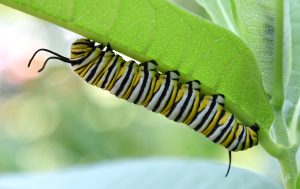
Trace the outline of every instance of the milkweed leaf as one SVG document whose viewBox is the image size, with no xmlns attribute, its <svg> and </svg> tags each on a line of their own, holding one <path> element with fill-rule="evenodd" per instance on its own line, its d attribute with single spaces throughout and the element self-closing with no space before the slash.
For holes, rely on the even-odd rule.
<svg viewBox="0 0 300 189">
<path fill-rule="evenodd" d="M 249 171 L 233 167 L 228 177 L 224 177 L 227 166 L 208 161 L 169 159 L 139 159 L 133 160 L 119 161 L 99 164 L 97 165 L 85 166 L 49 173 L 25 175 L 8 175 L 0 177 L 0 188 L 13 189 L 25 189 L 23 188 L 40 189 L 42 185 L 44 189 L 77 189 L 81 188 L 98 189 L 120 189 L 129 189 L 133 188 L 150 189 L 156 188 L 157 189 L 174 188 L 178 189 L 197 188 L 248 189 L 258 188 L 271 189 L 279 189 L 281 187 L 269 178 Z"/>
<path fill-rule="evenodd" d="M 300 128 L 300 83 L 299 85 L 300 77 L 300 40 L 299 36 L 300 28 L 300 12 L 298 11 L 300 8 L 300 1 L 296 0 L 289 1 L 290 5 L 290 17 L 292 36 L 292 70 L 289 79 L 289 81 L 286 87 L 286 100 L 284 106 L 284 110 L 286 118 L 287 124 L 292 127 L 292 132 L 297 138 L 299 144 L 300 140 L 300 136 L 299 138 Z"/>
<path fill-rule="evenodd" d="M 201 81 L 203 90 L 208 93 L 223 93 L 226 97 L 226 107 L 234 113 L 243 121 L 247 123 L 252 123 L 256 122 L 263 127 L 269 127 L 273 119 L 272 109 L 266 97 L 262 83 L 260 72 L 253 54 L 244 42 L 230 32 L 220 27 L 210 23 L 180 8 L 170 1 L 164 0 L 132 0 L 122 1 L 118 0 L 102 1 L 89 0 L 83 1 L 76 0 L 72 1 L 68 0 L 52 1 L 48 0 L 42 1 L 16 0 L 0 0 L 1 3 L 59 25 L 87 37 L 103 43 L 110 42 L 113 48 L 120 52 L 140 61 L 153 59 L 157 61 L 162 71 L 175 69 L 180 71 L 183 81 L 197 79 Z"/>
</svg>

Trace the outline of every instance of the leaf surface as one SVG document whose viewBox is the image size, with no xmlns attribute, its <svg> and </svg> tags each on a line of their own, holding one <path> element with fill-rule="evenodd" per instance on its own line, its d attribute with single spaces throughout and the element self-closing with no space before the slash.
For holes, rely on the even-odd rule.
<svg viewBox="0 0 300 189">
<path fill-rule="evenodd" d="M 54 23 L 102 43 L 110 43 L 114 49 L 140 61 L 144 61 L 153 59 L 158 62 L 162 71 L 175 69 L 181 71 L 182 81 L 197 79 L 202 82 L 202 89 L 207 93 L 223 93 L 226 97 L 226 107 L 234 113 L 243 121 L 247 123 L 257 123 L 264 127 L 268 127 L 272 123 L 273 115 L 270 105 L 266 97 L 262 84 L 260 72 L 256 64 L 256 60 L 251 51 L 241 40 L 230 32 L 181 9 L 173 3 L 166 0 L 132 0 L 122 1 L 118 0 L 102 1 L 89 0 L 83 1 L 78 0 L 72 1 L 68 0 L 52 1 L 48 0 L 42 1 L 16 0 L 0 0 L 0 3 L 7 5 Z"/>
<path fill-rule="evenodd" d="M 241 169 L 233 167 L 228 177 L 224 177 L 227 166 L 208 161 L 169 159 L 145 159 L 143 160 L 130 160 L 114 162 L 104 163 L 96 165 L 84 166 L 50 173 L 36 174 L 28 174 L 2 175 L 0 178 L 0 188 L 13 189 L 40 189 L 41 185 L 45 189 L 80 189 L 84 188 L 95 189 L 120 189 L 118 188 L 127 189 L 137 188 L 146 189 L 160 189 L 171 188 L 176 189 L 197 188 L 248 189 L 258 188 L 271 189 L 280 189 L 279 185 L 265 176 Z"/>
<path fill-rule="evenodd" d="M 198 3 L 205 8 L 211 17 L 213 22 L 233 32 L 244 40 L 255 55 L 256 59 L 261 71 L 265 90 L 267 93 L 271 95 L 271 91 L 274 80 L 274 58 L 276 50 L 283 51 L 283 57 L 278 57 L 283 59 L 283 79 L 286 84 L 291 70 L 290 58 L 291 50 L 290 29 L 288 20 L 285 20 L 286 24 L 283 29 L 284 33 L 284 49 L 277 49 L 274 45 L 276 36 L 274 34 L 276 27 L 281 27 L 276 25 L 275 15 L 281 14 L 276 12 L 276 5 L 275 1 L 269 0 L 265 1 L 249 0 L 230 0 L 226 1 L 218 0 L 213 1 L 207 0 L 197 0 Z"/>
<path fill-rule="evenodd" d="M 300 5 L 300 0 L 290 0 L 290 18 L 292 37 L 292 69 L 289 80 L 288 84 L 286 86 L 286 98 L 285 100 L 284 109 L 287 121 L 287 125 L 293 127 L 292 133 L 299 137 L 300 131 L 300 74 L 300 40 L 299 36 L 300 30 L 300 11 L 299 13 Z"/>
<path fill-rule="evenodd" d="M 235 22 L 234 17 L 233 10 L 231 6 L 231 2 L 228 0 L 229 1 L 215 0 L 213 1 L 209 0 L 196 0 L 199 4 L 200 5 L 204 7 L 205 9 L 209 14 L 212 19 L 213 22 L 231 31 L 237 35 L 238 35 L 239 30 Z"/>
</svg>

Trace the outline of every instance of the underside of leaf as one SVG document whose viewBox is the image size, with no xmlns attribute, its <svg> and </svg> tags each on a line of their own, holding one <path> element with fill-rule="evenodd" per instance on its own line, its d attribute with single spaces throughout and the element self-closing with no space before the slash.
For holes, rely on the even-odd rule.
<svg viewBox="0 0 300 189">
<path fill-rule="evenodd" d="M 225 103 L 227 108 L 232 111 L 243 121 L 250 124 L 255 122 L 264 127 L 270 126 L 273 119 L 272 110 L 265 94 L 262 84 L 261 76 L 254 57 L 251 51 L 239 38 L 222 28 L 208 22 L 179 8 L 174 4 L 166 0 L 131 0 L 123 1 L 119 0 L 101 1 L 90 0 L 84 1 L 72 1 L 66 0 L 52 1 L 0 0 L 4 4 L 57 24 L 98 42 L 105 43 L 109 42 L 114 49 L 140 61 L 155 60 L 159 63 L 160 71 L 173 70 L 180 70 L 183 81 L 196 79 L 201 81 L 204 92 L 209 93 L 221 93 L 225 95 L 226 99 Z"/>
</svg>

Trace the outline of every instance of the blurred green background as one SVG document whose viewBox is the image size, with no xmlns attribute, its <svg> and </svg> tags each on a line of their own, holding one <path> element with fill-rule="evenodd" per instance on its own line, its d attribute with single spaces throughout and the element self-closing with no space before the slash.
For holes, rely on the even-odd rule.
<svg viewBox="0 0 300 189">
<path fill-rule="evenodd" d="M 27 68 L 27 64 L 34 51 L 40 48 L 48 48 L 63 55 L 68 56 L 71 43 L 80 36 L 51 24 L 4 6 L 0 5 L 0 140 L 0 172 L 20 172 L 54 170 L 81 164 L 127 158 L 162 157 L 168 157 L 202 159 L 208 159 L 223 163 L 228 165 L 228 153 L 226 149 L 214 144 L 201 135 L 194 132 L 185 126 L 169 120 L 161 115 L 150 112 L 143 108 L 118 99 L 109 93 L 86 84 L 72 72 L 69 66 L 57 61 L 52 61 L 41 74 L 36 72 L 48 55 L 42 52 L 35 60 L 31 68 Z M 261 147 L 257 146 L 244 152 L 233 153 L 233 165 L 269 175 L 280 181 L 279 167 L 276 161 L 263 151 Z"/>
</svg>

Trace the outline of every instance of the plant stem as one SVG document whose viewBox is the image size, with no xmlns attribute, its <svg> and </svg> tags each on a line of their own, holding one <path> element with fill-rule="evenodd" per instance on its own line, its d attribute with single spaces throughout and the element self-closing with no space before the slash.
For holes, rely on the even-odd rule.
<svg viewBox="0 0 300 189">
<path fill-rule="evenodd" d="M 275 118 L 273 127 L 274 137 L 276 142 L 287 148 L 291 145 L 289 138 L 288 133 L 287 127 L 283 117 L 282 112 L 281 110 L 274 110 Z"/>
<path fill-rule="evenodd" d="M 283 116 L 282 111 L 275 111 L 275 122 L 273 127 L 274 135 L 275 138 L 277 142 L 277 146 L 283 146 L 283 148 L 277 156 L 275 156 L 278 160 L 280 164 L 282 172 L 282 177 L 285 188 L 286 189 L 294 189 L 296 186 L 296 181 L 298 173 L 297 163 L 295 157 L 297 149 L 297 147 L 291 138 L 288 134 L 288 130 Z"/>
<path fill-rule="evenodd" d="M 275 8 L 276 10 L 275 27 L 275 31 L 274 38 L 275 36 L 274 45 L 274 58 L 273 77 L 272 92 L 271 90 L 272 96 L 272 102 L 273 108 L 278 110 L 282 108 L 283 103 L 284 99 L 284 91 L 283 76 L 284 54 L 284 18 L 285 4 L 286 6 L 285 0 L 276 0 Z"/>
<path fill-rule="evenodd" d="M 287 9 L 288 1 L 284 0 L 276 0 L 276 12 L 275 25 L 274 58 L 274 62 L 272 92 L 272 101 L 271 101 L 275 115 L 275 121 L 273 127 L 274 134 L 275 140 L 278 143 L 273 146 L 282 146 L 284 150 L 281 150 L 280 153 L 275 155 L 279 162 L 281 167 L 284 186 L 285 189 L 295 189 L 298 173 L 298 169 L 296 160 L 295 156 L 297 149 L 293 143 L 293 139 L 289 138 L 289 131 L 286 125 L 284 118 L 282 114 L 282 108 L 284 100 L 284 84 L 283 65 L 287 62 L 285 62 L 284 56 L 286 52 L 284 52 L 284 27 L 286 23 L 284 23 L 285 19 L 285 12 Z M 273 147 L 271 146 L 266 146 L 266 149 Z"/>
<path fill-rule="evenodd" d="M 275 110 L 275 120 L 273 128 L 274 134 L 274 136 L 278 144 L 274 145 L 277 146 L 283 146 L 283 148 L 280 152 L 280 153 L 275 156 L 278 160 L 280 164 L 282 172 L 282 177 L 285 189 L 295 189 L 296 187 L 296 182 L 298 173 L 298 169 L 296 160 L 295 156 L 297 149 L 296 145 L 292 145 L 290 140 L 289 139 L 288 130 L 285 123 L 281 110 Z"/>
<path fill-rule="evenodd" d="M 266 129 L 262 128 L 259 132 L 259 142 L 262 146 L 271 156 L 276 157 L 280 156 L 281 152 L 285 150 L 284 146 L 281 145 L 275 142 L 271 137 L 269 133 L 269 129 Z"/>
<path fill-rule="evenodd" d="M 296 184 L 298 172 L 296 160 L 295 156 L 296 152 L 296 150 L 289 148 L 279 157 L 278 158 L 281 167 L 284 186 L 285 189 L 296 189 Z"/>
</svg>

